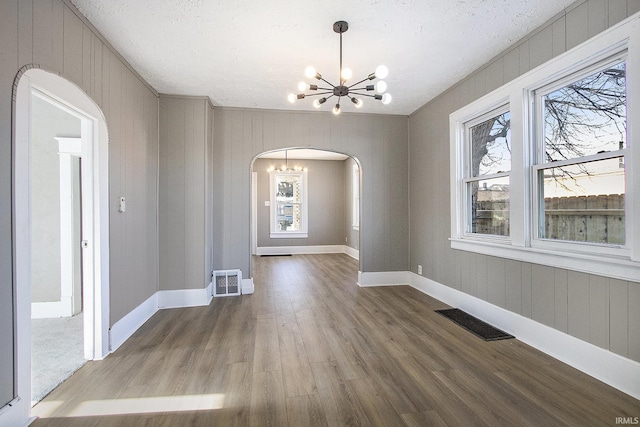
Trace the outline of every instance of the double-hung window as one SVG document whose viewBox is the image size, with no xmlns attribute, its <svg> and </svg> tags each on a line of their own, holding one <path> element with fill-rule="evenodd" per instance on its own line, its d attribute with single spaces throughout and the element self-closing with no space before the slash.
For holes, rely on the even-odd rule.
<svg viewBox="0 0 640 427">
<path fill-rule="evenodd" d="M 625 229 L 625 162 L 627 126 L 626 101 L 626 64 L 623 55 L 594 65 L 534 91 L 536 160 L 532 168 L 535 182 L 535 239 L 548 241 L 581 242 L 580 251 L 590 246 L 598 246 L 597 251 L 606 250 L 607 247 L 624 248 L 626 242 Z"/>
<path fill-rule="evenodd" d="M 307 185 L 307 170 L 283 171 L 275 170 L 270 171 L 270 189 L 271 197 L 270 204 L 271 208 L 270 221 L 270 238 L 308 238 Z"/>
<path fill-rule="evenodd" d="M 465 234 L 470 235 L 500 236 L 504 238 L 509 236 L 509 177 L 511 166 L 510 112 L 504 107 L 496 111 L 492 111 L 464 124 L 464 148 L 466 152 L 464 156 L 465 177 L 463 178 L 465 205 L 464 219 Z"/>
<path fill-rule="evenodd" d="M 552 59 L 450 115 L 451 205 L 451 248 L 636 281 L 640 280 L 640 149 L 637 145 L 640 126 L 640 17 L 635 17 Z"/>
</svg>

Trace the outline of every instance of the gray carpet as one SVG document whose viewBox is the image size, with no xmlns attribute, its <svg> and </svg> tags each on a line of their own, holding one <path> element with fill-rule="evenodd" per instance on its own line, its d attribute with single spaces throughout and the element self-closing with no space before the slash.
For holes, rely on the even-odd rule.
<svg viewBox="0 0 640 427">
<path fill-rule="evenodd" d="M 43 398 L 56 387 L 71 375 L 85 363 L 83 344 L 83 318 L 82 314 L 71 317 L 48 319 L 32 319 L 32 369 L 31 373 L 32 383 L 32 406 Z"/>
</svg>

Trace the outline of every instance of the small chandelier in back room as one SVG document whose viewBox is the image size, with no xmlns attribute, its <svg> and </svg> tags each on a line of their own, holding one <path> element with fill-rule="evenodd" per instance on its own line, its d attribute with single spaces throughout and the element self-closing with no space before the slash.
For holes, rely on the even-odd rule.
<svg viewBox="0 0 640 427">
<path fill-rule="evenodd" d="M 342 57 L 342 34 L 348 30 L 348 23 L 345 21 L 338 21 L 333 24 L 333 30 L 340 35 L 340 81 L 338 85 L 335 85 L 326 80 L 312 67 L 307 67 L 305 74 L 309 79 L 314 78 L 327 84 L 331 87 L 322 87 L 318 85 L 302 82 L 297 86 L 301 93 L 295 94 L 289 94 L 288 99 L 292 104 L 298 99 L 303 99 L 310 96 L 323 96 L 314 100 L 313 105 L 318 108 L 333 96 L 337 97 L 337 102 L 333 110 L 333 114 L 339 114 L 341 110 L 340 103 L 342 97 L 349 98 L 356 108 L 360 108 L 363 103 L 361 97 L 370 97 L 380 101 L 384 104 L 388 104 L 391 100 L 391 95 L 386 92 L 386 82 L 382 80 L 388 75 L 388 70 L 386 66 L 381 65 L 376 68 L 375 72 L 370 74 L 365 78 L 357 82 L 347 86 L 346 83 L 352 76 L 352 71 L 348 68 L 343 68 Z M 380 79 L 374 84 L 367 85 L 363 83 L 376 79 Z M 366 94 L 371 91 L 375 91 L 375 94 Z M 309 93 L 303 93 L 307 91 L 312 91 Z"/>
</svg>

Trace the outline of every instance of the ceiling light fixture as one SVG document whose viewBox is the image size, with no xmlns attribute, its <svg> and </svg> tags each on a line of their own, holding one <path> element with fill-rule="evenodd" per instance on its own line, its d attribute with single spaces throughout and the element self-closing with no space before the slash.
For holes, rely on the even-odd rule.
<svg viewBox="0 0 640 427">
<path fill-rule="evenodd" d="M 343 68 L 342 53 L 342 34 L 348 30 L 348 23 L 345 21 L 338 21 L 333 24 L 333 30 L 340 35 L 340 83 L 335 85 L 326 80 L 312 67 L 307 67 L 305 74 L 309 79 L 313 78 L 323 81 L 332 87 L 321 87 L 317 85 L 304 82 L 300 82 L 298 86 L 300 93 L 296 94 L 290 93 L 287 98 L 292 104 L 298 99 L 303 99 L 309 96 L 323 96 L 313 101 L 313 106 L 318 108 L 333 96 L 337 97 L 337 102 L 332 110 L 334 114 L 339 114 L 341 110 L 340 102 L 342 97 L 346 97 L 352 101 L 356 108 L 360 108 L 363 104 L 361 97 L 370 97 L 380 101 L 384 104 L 388 104 L 392 98 L 390 94 L 386 93 L 387 85 L 383 80 L 379 80 L 374 84 L 357 87 L 365 82 L 376 79 L 384 79 L 388 74 L 388 70 L 386 66 L 382 65 L 378 66 L 374 73 L 369 74 L 366 78 L 347 86 L 346 83 L 352 76 L 352 71 L 348 68 Z M 375 91 L 377 94 L 367 94 L 366 91 Z M 307 91 L 313 91 L 310 93 L 303 93 Z"/>
<path fill-rule="evenodd" d="M 285 164 L 284 164 L 279 168 L 273 167 L 275 166 L 270 166 L 267 170 L 267 172 L 271 172 L 276 171 L 289 173 L 307 171 L 307 168 L 305 168 L 298 166 L 297 165 L 292 168 L 289 167 L 288 162 L 288 150 L 284 150 L 285 152 Z"/>
</svg>

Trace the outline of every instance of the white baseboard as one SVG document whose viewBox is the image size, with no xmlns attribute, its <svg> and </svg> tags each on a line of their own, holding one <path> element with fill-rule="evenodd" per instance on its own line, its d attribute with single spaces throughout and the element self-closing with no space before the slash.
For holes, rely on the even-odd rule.
<svg viewBox="0 0 640 427">
<path fill-rule="evenodd" d="M 583 372 L 635 398 L 640 400 L 640 363 L 611 352 L 525 317 L 411 272 L 405 272 L 409 274 L 410 286 L 451 306 L 459 308 L 484 321 L 514 336 L 519 340 Z"/>
<path fill-rule="evenodd" d="M 409 271 L 400 271 L 396 272 L 359 272 L 359 285 L 363 287 L 370 286 L 389 286 L 406 284 L 453 307 L 457 307 L 482 320 L 514 336 L 519 340 L 587 374 L 635 398 L 640 400 L 640 363 L 611 352 L 525 317 L 492 304 Z"/>
<path fill-rule="evenodd" d="M 66 298 L 59 301 L 51 302 L 31 302 L 31 318 L 33 319 L 52 318 L 69 317 L 73 315 L 73 310 L 71 298 Z"/>
<path fill-rule="evenodd" d="M 357 260 L 359 260 L 359 250 L 346 245 L 344 245 L 344 253 L 348 255 Z"/>
<path fill-rule="evenodd" d="M 376 272 L 362 272 L 358 271 L 358 284 L 360 287 L 383 286 L 410 285 L 410 279 L 406 271 Z"/>
<path fill-rule="evenodd" d="M 242 279 L 242 283 L 241 292 L 242 295 L 251 294 L 255 293 L 254 292 L 254 287 L 253 278 L 248 278 L 250 279 Z"/>
<path fill-rule="evenodd" d="M 315 246 L 281 246 L 257 247 L 256 255 L 282 255 L 305 254 L 317 254 L 340 253 L 344 253 L 349 255 L 356 254 L 355 258 L 358 259 L 358 251 L 345 245 L 317 245 Z"/>
<path fill-rule="evenodd" d="M 212 298 L 212 284 L 210 283 L 206 288 L 198 289 L 170 290 L 158 291 L 158 309 L 176 308 L 200 306 L 205 306 L 209 304 Z"/>
<path fill-rule="evenodd" d="M 113 352 L 118 348 L 150 318 L 158 311 L 158 293 L 156 292 L 150 297 L 114 324 L 109 331 L 109 351 Z"/>
</svg>

